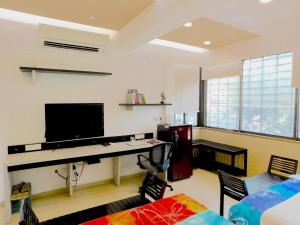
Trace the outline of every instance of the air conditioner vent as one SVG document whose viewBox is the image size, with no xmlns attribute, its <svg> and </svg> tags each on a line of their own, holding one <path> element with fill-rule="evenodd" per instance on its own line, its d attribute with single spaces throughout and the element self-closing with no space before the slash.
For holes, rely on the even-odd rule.
<svg viewBox="0 0 300 225">
<path fill-rule="evenodd" d="M 60 42 L 48 41 L 44 41 L 44 46 L 59 48 L 68 49 L 83 51 L 92 52 L 99 52 L 99 48 L 98 47 L 94 47 L 79 45 L 64 43 Z"/>
</svg>

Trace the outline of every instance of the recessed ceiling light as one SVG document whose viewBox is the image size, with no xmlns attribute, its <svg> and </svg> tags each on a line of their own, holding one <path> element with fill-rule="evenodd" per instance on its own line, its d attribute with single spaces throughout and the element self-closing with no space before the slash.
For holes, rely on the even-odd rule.
<svg viewBox="0 0 300 225">
<path fill-rule="evenodd" d="M 203 44 L 208 46 L 209 45 L 211 44 L 211 41 L 204 41 Z"/>
<path fill-rule="evenodd" d="M 89 19 L 94 20 L 96 19 L 96 16 L 89 16 Z"/>
<path fill-rule="evenodd" d="M 191 27 L 192 27 L 193 23 L 192 25 L 192 22 L 188 22 L 184 24 L 184 27 L 188 27 L 186 28 Z"/>
<path fill-rule="evenodd" d="M 271 0 L 260 0 L 260 3 L 265 4 L 271 3 L 273 1 Z"/>
</svg>

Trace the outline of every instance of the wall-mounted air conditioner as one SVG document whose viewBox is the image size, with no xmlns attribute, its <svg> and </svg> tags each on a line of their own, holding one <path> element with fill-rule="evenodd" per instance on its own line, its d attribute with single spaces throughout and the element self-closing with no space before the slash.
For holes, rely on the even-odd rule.
<svg viewBox="0 0 300 225">
<path fill-rule="evenodd" d="M 41 24 L 39 24 L 38 29 L 38 37 L 39 45 L 44 47 L 55 48 L 78 51 L 87 52 L 103 53 L 107 48 L 111 39 L 108 35 L 89 32 L 70 29 L 59 27 Z"/>
</svg>

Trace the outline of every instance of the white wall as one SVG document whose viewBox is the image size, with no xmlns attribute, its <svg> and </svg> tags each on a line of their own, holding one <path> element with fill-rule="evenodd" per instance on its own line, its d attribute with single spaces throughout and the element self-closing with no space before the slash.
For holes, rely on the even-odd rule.
<svg viewBox="0 0 300 225">
<path fill-rule="evenodd" d="M 153 63 L 145 61 L 139 57 L 131 57 L 131 55 L 115 56 L 108 57 L 91 55 L 82 53 L 78 54 L 60 50 L 46 51 L 36 48 L 34 38 L 35 27 L 23 24 L 18 31 L 18 24 L 12 28 L 8 26 L 1 26 L 1 33 L 8 46 L 2 46 L 0 56 L 0 162 L 2 166 L 7 154 L 7 146 L 12 145 L 44 141 L 45 124 L 44 117 L 44 104 L 59 102 L 103 102 L 105 106 L 105 135 L 110 136 L 146 132 L 156 132 L 156 123 L 164 113 L 163 107 L 139 107 L 129 112 L 124 107 L 120 107 L 118 103 L 125 102 L 127 88 L 137 88 L 146 95 L 149 102 L 160 102 L 160 93 L 164 91 L 165 67 L 160 63 Z M 14 173 L 14 184 L 23 181 L 31 181 L 34 194 L 60 188 L 65 186 L 64 181 L 55 174 L 54 170 L 65 166 L 56 166 L 17 172 Z M 19 66 L 26 63 L 32 65 L 41 65 L 74 69 L 85 69 L 112 72 L 112 76 L 102 77 L 79 75 L 47 74 L 37 73 L 36 83 L 32 81 L 30 73 L 20 72 Z M 104 159 L 100 164 L 88 166 L 84 172 L 79 184 L 107 179 L 112 177 L 112 159 Z M 121 175 L 126 175 L 139 172 L 136 156 L 123 156 Z M 3 165 L 0 170 L 0 201 L 4 200 L 3 181 Z"/>
<path fill-rule="evenodd" d="M 199 110 L 199 66 L 183 65 L 178 65 L 178 64 L 171 67 L 168 67 L 166 73 L 166 95 L 169 100 L 173 103 L 173 107 L 167 108 L 167 116 L 172 117 L 176 113 L 181 113 L 198 112 Z"/>
</svg>

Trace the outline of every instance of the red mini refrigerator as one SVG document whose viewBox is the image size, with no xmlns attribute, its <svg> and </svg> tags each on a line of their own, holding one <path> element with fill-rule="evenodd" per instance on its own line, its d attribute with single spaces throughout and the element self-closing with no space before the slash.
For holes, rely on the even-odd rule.
<svg viewBox="0 0 300 225">
<path fill-rule="evenodd" d="M 168 180 L 173 181 L 189 178 L 192 174 L 192 125 L 158 125 L 157 130 L 157 139 L 168 142 L 174 142 L 174 147 L 169 169 L 168 172 Z"/>
</svg>

